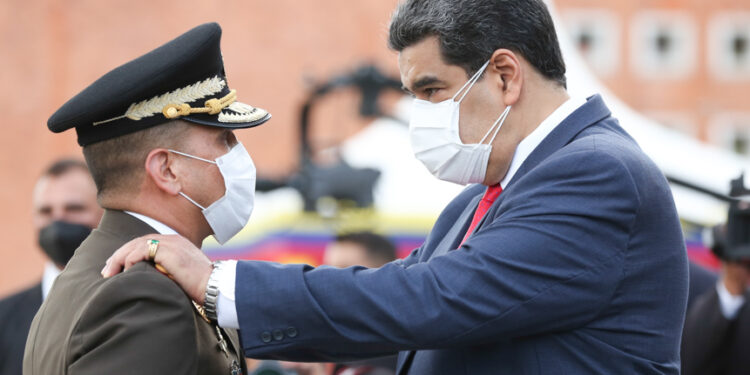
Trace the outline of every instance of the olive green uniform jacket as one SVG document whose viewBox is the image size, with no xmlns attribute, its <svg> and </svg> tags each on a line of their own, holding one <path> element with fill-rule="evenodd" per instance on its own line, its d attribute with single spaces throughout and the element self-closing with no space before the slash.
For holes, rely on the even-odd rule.
<svg viewBox="0 0 750 375">
<path fill-rule="evenodd" d="M 130 240 L 157 231 L 140 220 L 124 212 L 107 210 L 98 228 L 84 241 L 57 280 L 33 321 L 26 345 L 23 368 L 24 375 L 43 375 L 66 374 L 82 375 L 153 374 L 230 374 L 233 360 L 241 367 L 243 374 L 247 374 L 236 331 L 222 329 L 221 334 L 228 342 L 226 355 L 220 348 L 218 334 L 214 325 L 203 319 L 188 296 L 170 279 L 156 270 L 151 263 L 141 262 L 125 272 L 105 280 L 100 273 L 106 261 L 117 249 Z"/>
</svg>

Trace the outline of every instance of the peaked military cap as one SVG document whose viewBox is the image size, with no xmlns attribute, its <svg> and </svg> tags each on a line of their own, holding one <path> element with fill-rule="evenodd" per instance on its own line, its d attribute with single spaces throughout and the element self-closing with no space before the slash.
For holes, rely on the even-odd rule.
<svg viewBox="0 0 750 375">
<path fill-rule="evenodd" d="M 214 22 L 198 26 L 154 50 L 107 73 L 63 105 L 48 119 L 48 128 L 56 133 L 75 127 L 78 137 L 78 143 L 83 146 L 131 133 L 179 119 L 197 124 L 227 128 L 245 128 L 257 126 L 269 120 L 271 116 L 267 111 L 237 101 L 237 92 L 228 87 L 220 49 L 221 27 Z"/>
</svg>

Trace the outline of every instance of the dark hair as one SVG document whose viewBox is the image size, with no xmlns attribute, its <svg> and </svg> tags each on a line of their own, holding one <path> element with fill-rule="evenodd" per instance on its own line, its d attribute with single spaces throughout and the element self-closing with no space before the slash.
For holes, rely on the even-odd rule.
<svg viewBox="0 0 750 375">
<path fill-rule="evenodd" d="M 354 233 L 339 234 L 336 238 L 336 242 L 347 242 L 357 244 L 363 247 L 366 251 L 368 258 L 372 260 L 374 263 L 385 264 L 396 259 L 396 248 L 388 239 L 380 235 L 370 232 L 352 232 Z"/>
<path fill-rule="evenodd" d="M 565 66 L 552 19 L 546 6 L 542 0 L 405 0 L 397 8 L 392 17 L 389 34 L 389 47 L 395 51 L 400 52 L 430 36 L 436 36 L 440 44 L 442 56 L 446 63 L 462 67 L 469 76 L 478 71 L 496 49 L 505 48 L 521 55 L 545 77 L 558 83 L 562 86 L 566 87 Z"/>
<path fill-rule="evenodd" d="M 70 158 L 63 158 L 55 161 L 46 168 L 43 173 L 41 177 L 59 177 L 69 172 L 69 171 L 77 169 L 89 173 L 88 167 L 84 161 L 78 159 Z"/>
<path fill-rule="evenodd" d="M 83 147 L 83 153 L 87 164 L 97 188 L 97 194 L 100 200 L 110 193 L 116 193 L 137 192 L 138 184 L 144 174 L 144 163 L 149 152 L 155 148 L 172 148 L 179 149 L 183 137 L 181 133 L 187 130 L 188 124 L 183 121 L 172 121 L 167 123 L 129 134 L 95 143 Z"/>
</svg>

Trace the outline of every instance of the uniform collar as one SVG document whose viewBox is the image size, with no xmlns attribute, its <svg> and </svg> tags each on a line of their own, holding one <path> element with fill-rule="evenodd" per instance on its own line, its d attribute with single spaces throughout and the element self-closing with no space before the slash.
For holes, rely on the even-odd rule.
<svg viewBox="0 0 750 375">
<path fill-rule="evenodd" d="M 140 220 L 148 225 L 154 229 L 159 233 L 164 235 L 168 235 L 179 234 L 175 230 L 159 221 L 150 217 L 137 213 L 130 211 L 123 211 L 126 213 Z"/>
<path fill-rule="evenodd" d="M 62 271 L 52 262 L 48 260 L 45 264 L 42 280 L 41 289 L 42 287 L 42 300 L 45 300 L 55 280 Z"/>
</svg>

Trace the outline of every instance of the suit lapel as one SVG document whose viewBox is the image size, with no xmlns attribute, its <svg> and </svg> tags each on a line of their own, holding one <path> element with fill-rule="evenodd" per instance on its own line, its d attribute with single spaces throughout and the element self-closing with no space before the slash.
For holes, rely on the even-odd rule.
<svg viewBox="0 0 750 375">
<path fill-rule="evenodd" d="M 455 221 L 455 223 L 442 238 L 433 252 L 429 255 L 428 259 L 421 260 L 426 261 L 435 257 L 446 254 L 449 251 L 456 249 L 460 243 L 471 222 L 474 213 L 483 194 L 479 194 L 470 200 L 466 207 Z M 399 353 L 397 365 L 397 375 L 406 374 L 417 351 L 404 351 Z"/>
<path fill-rule="evenodd" d="M 449 251 L 456 249 L 459 245 L 465 234 L 470 224 L 479 202 L 482 197 L 482 193 L 473 198 L 456 220 L 454 224 L 443 237 L 436 247 L 434 252 L 430 255 L 430 259 L 437 256 L 443 255 Z"/>
<path fill-rule="evenodd" d="M 511 187 L 515 182 L 549 156 L 575 139 L 577 135 L 585 129 L 610 116 L 611 113 L 604 103 L 600 95 L 595 95 L 587 99 L 587 102 L 562 121 L 534 150 L 527 158 L 515 174 L 506 187 L 506 189 Z"/>
<path fill-rule="evenodd" d="M 600 95 L 597 94 L 587 99 L 587 102 L 575 111 L 560 123 L 534 150 L 527 158 L 504 189 L 504 191 L 509 189 L 520 179 L 527 173 L 552 154 L 572 141 L 585 129 L 599 122 L 605 118 L 610 116 L 611 113 L 604 103 Z M 481 220 L 473 232 L 475 232 L 483 226 L 488 217 L 494 217 L 496 210 L 500 207 L 503 200 L 507 195 L 503 192 Z"/>
</svg>

